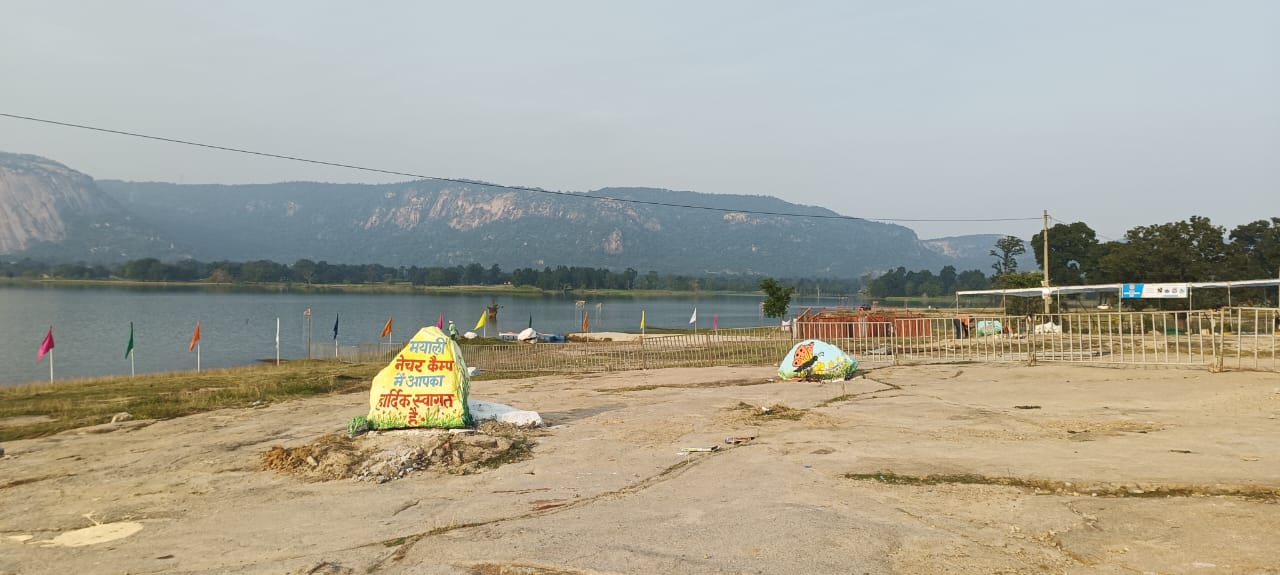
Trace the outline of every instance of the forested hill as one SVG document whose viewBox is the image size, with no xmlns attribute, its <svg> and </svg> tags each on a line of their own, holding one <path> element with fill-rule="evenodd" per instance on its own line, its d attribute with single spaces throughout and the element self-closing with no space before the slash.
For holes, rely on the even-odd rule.
<svg viewBox="0 0 1280 575">
<path fill-rule="evenodd" d="M 955 261 L 929 248 L 905 227 L 861 220 L 801 218 L 682 208 L 608 200 L 600 197 L 756 211 L 836 215 L 827 209 L 792 204 L 772 197 L 704 194 L 641 188 L 610 188 L 584 194 L 559 195 L 501 189 L 482 185 L 419 181 L 381 185 L 295 183 L 226 186 L 102 181 L 98 185 L 116 201 L 186 247 L 196 259 L 269 260 L 288 262 L 301 258 L 338 263 L 380 263 L 390 265 L 464 265 L 479 261 L 509 269 L 564 265 L 696 274 L 731 273 L 816 277 L 857 277 L 865 273 L 904 265 L 917 268 L 940 268 Z"/>
<path fill-rule="evenodd" d="M 32 257 L 45 261 L 115 263 L 143 258 L 291 262 L 303 259 L 341 264 L 379 264 L 391 266 L 452 266 L 479 263 L 510 269 L 572 266 L 694 275 L 739 274 L 797 277 L 851 278 L 892 269 L 986 268 L 990 262 L 986 250 L 956 249 L 973 243 L 957 237 L 927 244 L 903 226 L 842 217 L 825 208 L 793 204 L 773 197 L 711 194 L 644 188 L 608 188 L 586 193 L 556 194 L 499 188 L 478 183 L 418 181 L 379 185 L 297 182 L 255 185 L 192 185 L 97 180 L 49 159 L 0 152 L 0 251 L 10 260 Z M 775 215 L 769 213 L 827 216 L 818 218 Z"/>
</svg>

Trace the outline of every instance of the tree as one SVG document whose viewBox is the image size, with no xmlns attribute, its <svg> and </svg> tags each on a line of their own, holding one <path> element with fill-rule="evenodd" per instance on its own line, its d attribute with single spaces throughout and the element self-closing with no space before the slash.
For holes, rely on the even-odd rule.
<svg viewBox="0 0 1280 575">
<path fill-rule="evenodd" d="M 1098 243 L 1095 231 L 1082 221 L 1069 224 L 1056 224 L 1049 229 L 1049 258 L 1048 267 L 1050 282 L 1055 285 L 1079 285 L 1089 283 L 1098 277 Z M 1043 260 L 1043 233 L 1036 233 L 1031 240 L 1031 246 L 1037 263 L 1041 269 L 1045 269 L 1046 264 Z"/>
<path fill-rule="evenodd" d="M 957 271 L 953 265 L 947 265 L 940 271 L 939 278 L 941 282 L 942 295 L 951 295 L 956 291 Z"/>
<path fill-rule="evenodd" d="M 1238 226 L 1231 231 L 1230 238 L 1243 255 L 1247 263 L 1246 274 L 1248 279 L 1257 279 L 1275 277 L 1280 271 L 1280 218 L 1272 217 L 1270 221 L 1260 220 Z"/>
<path fill-rule="evenodd" d="M 760 288 L 766 295 L 763 309 L 765 317 L 782 317 L 786 315 L 789 304 L 794 288 L 782 285 L 772 278 L 765 278 L 760 283 Z"/>
<path fill-rule="evenodd" d="M 998 258 L 992 266 L 998 276 L 1017 272 L 1017 265 L 1016 256 L 1025 254 L 1026 250 L 1022 239 L 1012 236 L 1006 236 L 996 241 L 995 246 L 996 249 L 989 252 L 991 256 Z"/>
<path fill-rule="evenodd" d="M 484 283 L 491 285 L 503 284 L 503 274 L 499 265 L 495 263 L 485 272 L 484 279 Z"/>
<path fill-rule="evenodd" d="M 999 275 L 992 279 L 992 287 L 996 289 L 1013 289 L 1041 287 L 1042 275 L 1035 272 L 1014 272 Z M 1029 315 L 1042 311 L 1042 300 L 1038 297 L 1011 297 L 1006 300 L 1005 307 L 1007 313 L 1013 315 Z"/>
<path fill-rule="evenodd" d="M 868 286 L 870 294 L 874 297 L 885 297 L 902 296 L 906 295 L 907 276 L 907 272 L 905 268 L 901 266 L 874 279 L 869 282 Z"/>
<path fill-rule="evenodd" d="M 1240 225 L 1231 231 L 1230 236 L 1233 245 L 1240 253 L 1244 261 L 1244 279 L 1256 279 L 1277 277 L 1280 272 L 1280 218 L 1272 217 L 1270 221 L 1262 220 Z M 1256 300 L 1269 305 L 1267 290 L 1258 289 Z"/>
<path fill-rule="evenodd" d="M 956 291 L 969 291 L 984 290 L 990 288 L 990 283 L 986 276 L 979 269 L 963 271 L 957 275 L 956 284 Z"/>
<path fill-rule="evenodd" d="M 1208 218 L 1193 216 L 1186 221 L 1148 226 L 1138 226 L 1126 232 L 1126 242 L 1110 245 L 1108 254 L 1100 260 L 1099 266 L 1105 281 L 1121 283 L 1138 282 L 1186 282 L 1236 279 L 1240 265 L 1236 265 L 1242 257 L 1238 247 L 1229 244 L 1224 240 L 1225 229 L 1212 225 Z"/>
</svg>

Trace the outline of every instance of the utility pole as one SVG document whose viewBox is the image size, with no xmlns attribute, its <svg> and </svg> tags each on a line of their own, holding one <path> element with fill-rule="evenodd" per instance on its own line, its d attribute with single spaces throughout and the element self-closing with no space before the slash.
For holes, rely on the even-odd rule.
<svg viewBox="0 0 1280 575">
<path fill-rule="evenodd" d="M 1047 288 L 1050 286 L 1049 273 L 1049 255 L 1048 232 L 1048 222 L 1049 216 L 1046 208 L 1043 212 L 1043 233 L 1042 237 L 1043 241 L 1043 272 L 1042 287 Z M 1044 314 L 1050 314 L 1050 296 L 1047 290 L 1042 294 L 1044 306 Z"/>
</svg>

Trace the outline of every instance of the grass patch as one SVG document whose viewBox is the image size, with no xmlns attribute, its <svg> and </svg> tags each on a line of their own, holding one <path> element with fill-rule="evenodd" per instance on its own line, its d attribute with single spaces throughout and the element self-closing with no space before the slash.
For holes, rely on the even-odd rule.
<svg viewBox="0 0 1280 575">
<path fill-rule="evenodd" d="M 618 393 L 648 391 L 664 388 L 685 389 L 713 388 L 750 386 L 767 384 L 771 381 L 756 378 L 747 379 L 723 380 L 711 382 L 703 382 L 672 384 L 653 384 L 603 389 L 598 390 L 599 393 Z"/>
<path fill-rule="evenodd" d="M 166 419 L 225 408 L 246 407 L 256 401 L 276 402 L 313 396 L 354 392 L 367 389 L 382 364 L 349 364 L 319 361 L 297 361 L 278 366 L 268 365 L 204 371 L 124 376 L 0 387 L 0 421 L 13 417 L 17 423 L 0 426 L 0 441 L 40 437 L 80 427 L 107 423 L 115 413 L 128 412 L 136 419 Z M 16 419 L 37 417 L 26 422 Z"/>
<path fill-rule="evenodd" d="M 479 466 L 489 468 L 496 468 L 508 464 L 530 459 L 534 442 L 526 437 L 513 437 L 511 447 L 505 451 L 500 452 L 494 456 L 480 461 Z"/>
<path fill-rule="evenodd" d="M 818 407 L 825 407 L 833 404 L 852 400 L 859 394 L 841 394 L 843 395 L 836 396 L 823 401 L 816 405 Z"/>
<path fill-rule="evenodd" d="M 469 377 L 470 382 L 494 380 L 523 379 L 548 376 L 558 374 L 561 372 L 533 371 L 481 371 L 478 375 Z"/>
<path fill-rule="evenodd" d="M 1053 480 L 967 474 L 938 474 L 912 475 L 898 474 L 891 471 L 873 473 L 847 473 L 842 476 L 847 479 L 908 486 L 956 485 L 987 485 L 1006 486 L 1028 490 L 1035 494 L 1074 495 L 1119 498 L 1158 498 L 1208 496 L 1230 496 L 1272 502 L 1280 500 L 1280 488 L 1254 485 L 1227 485 L 1219 484 L 1205 485 L 1183 484 L 1128 484 L 1081 482 L 1068 482 Z"/>
<path fill-rule="evenodd" d="M 744 415 L 750 423 L 780 420 L 789 420 L 793 421 L 801 420 L 810 410 L 793 408 L 780 404 L 769 406 L 756 406 L 744 402 L 740 402 L 735 406 L 728 408 Z"/>
</svg>

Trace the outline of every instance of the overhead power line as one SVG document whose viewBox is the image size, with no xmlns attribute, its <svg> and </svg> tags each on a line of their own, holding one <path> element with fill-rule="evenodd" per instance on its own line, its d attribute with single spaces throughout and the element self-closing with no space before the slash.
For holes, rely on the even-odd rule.
<svg viewBox="0 0 1280 575">
<path fill-rule="evenodd" d="M 1114 242 L 1121 241 L 1101 233 L 1100 233 L 1095 230 L 1095 236 L 1109 242 Z M 1052 221 L 1058 224 L 1067 225 L 1071 225 L 1071 223 L 1060 220 L 1056 218 L 1051 214 L 1048 218 Z"/>
<path fill-rule="evenodd" d="M 864 220 L 884 222 L 994 222 L 1039 220 L 1039 217 L 1008 218 L 898 218 L 858 217 L 835 214 L 809 214 L 725 208 L 611 197 L 520 186 L 497 184 L 383 169 L 338 162 L 333 162 L 192 141 L 40 118 L 0 112 L 0 116 L 21 120 L 158 141 L 224 151 L 312 164 L 421 179 L 469 185 L 595 200 L 686 209 L 693 209 L 717 212 L 787 217 L 841 220 Z"/>
</svg>

